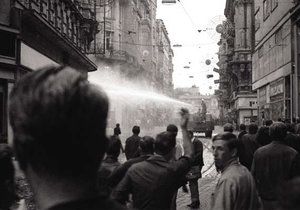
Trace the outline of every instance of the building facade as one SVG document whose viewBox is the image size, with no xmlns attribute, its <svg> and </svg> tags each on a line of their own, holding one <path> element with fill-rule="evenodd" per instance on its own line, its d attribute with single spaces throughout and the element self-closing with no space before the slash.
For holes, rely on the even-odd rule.
<svg viewBox="0 0 300 210">
<path fill-rule="evenodd" d="M 89 49 L 92 41 L 97 30 L 97 24 L 94 13 L 90 6 L 92 2 L 87 0 L 83 1 L 75 0 L 64 0 L 60 1 L 54 0 L 2 0 L 0 3 L 0 91 L 0 142 L 10 142 L 12 137 L 7 116 L 7 111 L 8 95 L 14 84 L 21 76 L 28 72 L 33 71 L 46 65 L 68 65 L 77 69 L 86 75 L 88 71 L 94 71 L 98 68 L 85 54 Z"/>
<path fill-rule="evenodd" d="M 230 121 L 239 124 L 243 123 L 248 124 L 252 121 L 257 121 L 257 101 L 256 92 L 252 90 L 252 83 L 251 79 L 252 71 L 252 60 L 253 38 L 253 14 L 254 0 L 227 0 L 224 12 L 226 19 L 222 25 L 217 28 L 221 34 L 219 57 L 219 70 L 217 70 L 220 74 L 220 79 L 215 82 L 220 83 L 220 90 L 218 96 L 221 92 L 221 107 L 225 114 L 226 121 Z"/>
<path fill-rule="evenodd" d="M 299 1 L 288 0 L 284 1 L 272 0 L 265 0 L 263 1 L 255 0 L 255 7 L 254 11 L 255 21 L 255 49 L 253 53 L 253 89 L 257 90 L 258 94 L 259 110 L 259 118 L 261 122 L 267 119 L 278 120 L 279 118 L 284 119 L 291 119 L 299 116 L 299 87 L 298 83 L 299 67 L 299 36 L 298 32 L 299 18 Z"/>
<path fill-rule="evenodd" d="M 162 21 L 156 19 L 156 8 L 157 10 L 156 0 L 130 0 L 126 1 L 108 0 L 97 0 L 96 7 L 96 18 L 99 23 L 99 32 L 96 36 L 95 42 L 91 44 L 94 48 L 92 48 L 90 58 L 96 62 L 100 71 L 106 68 L 110 69 L 121 78 L 125 81 L 128 81 L 137 84 L 147 90 L 158 92 L 162 94 L 172 96 L 173 88 L 172 79 L 173 65 L 172 63 L 173 53 L 167 31 Z M 128 106 L 121 102 L 116 101 L 110 108 L 110 113 L 109 126 L 113 127 L 115 123 L 119 123 L 127 130 L 131 130 L 131 127 L 136 124 L 144 124 L 147 128 L 148 122 L 141 123 L 139 119 L 148 118 L 155 118 L 155 112 L 161 112 L 158 107 L 153 110 L 151 106 L 156 108 L 156 104 L 141 104 Z"/>
</svg>

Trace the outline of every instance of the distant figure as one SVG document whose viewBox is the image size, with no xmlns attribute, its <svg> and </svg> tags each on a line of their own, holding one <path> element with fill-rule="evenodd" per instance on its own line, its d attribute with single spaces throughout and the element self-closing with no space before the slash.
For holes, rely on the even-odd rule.
<svg viewBox="0 0 300 210">
<path fill-rule="evenodd" d="M 284 141 L 287 134 L 287 128 L 285 124 L 281 122 L 274 122 L 270 127 L 270 135 L 272 142 L 265 146 L 259 148 L 254 154 L 253 162 L 252 167 L 252 173 L 257 185 L 258 191 L 263 203 L 264 210 L 271 210 L 275 209 L 278 205 L 278 200 L 279 198 L 278 191 L 280 187 L 284 182 L 289 180 L 292 176 L 293 163 L 296 161 L 297 151 L 290 147 L 285 145 Z"/>
<path fill-rule="evenodd" d="M 250 172 L 253 159 L 253 155 L 255 151 L 259 148 L 260 145 L 256 141 L 256 135 L 258 128 L 258 127 L 255 123 L 251 123 L 249 126 L 249 133 L 244 135 L 239 143 L 240 143 L 239 154 L 239 159 L 240 163 L 247 167 Z"/>
<path fill-rule="evenodd" d="M 271 120 L 266 120 L 265 125 L 268 127 L 272 125 L 273 123 L 273 121 Z"/>
<path fill-rule="evenodd" d="M 191 169 L 186 176 L 187 179 L 189 183 L 189 186 L 191 194 L 191 202 L 188 206 L 192 208 L 198 208 L 200 205 L 199 195 L 198 184 L 198 179 L 202 177 L 202 173 L 201 172 L 204 165 L 203 156 L 203 145 L 201 141 L 200 141 L 198 137 L 194 137 L 192 131 L 189 131 L 189 136 L 192 140 L 193 147 L 194 153 L 192 156 L 191 161 L 192 159 L 192 165 Z"/>
<path fill-rule="evenodd" d="M 223 127 L 223 131 L 226 132 L 231 132 L 232 133 L 234 129 L 233 125 L 230 123 L 226 123 Z"/>
<path fill-rule="evenodd" d="M 132 130 L 133 134 L 132 136 L 126 139 L 125 146 L 125 151 L 126 159 L 128 160 L 132 158 L 138 157 L 139 156 L 138 149 L 141 138 L 139 135 L 140 131 L 140 127 L 138 126 L 133 126 Z"/>
<path fill-rule="evenodd" d="M 212 203 L 211 210 L 256 210 L 260 209 L 260 204 L 254 180 L 251 174 L 246 167 L 245 167 L 238 162 L 238 141 L 235 135 L 229 132 L 224 132 L 226 133 L 219 134 L 213 137 L 212 142 L 213 153 L 217 170 L 221 172 L 221 176 L 216 186 L 215 191 L 212 198 Z"/>
<path fill-rule="evenodd" d="M 173 134 L 175 137 L 176 138 L 178 133 L 178 128 L 177 126 L 173 124 L 169 124 L 167 127 L 166 131 L 167 131 Z M 182 155 L 182 147 L 177 140 L 177 138 L 176 141 L 176 151 L 175 155 L 174 160 L 178 160 Z"/>
<path fill-rule="evenodd" d="M 148 136 L 143 136 L 145 137 L 142 137 L 139 143 L 140 156 L 135 158 L 133 158 L 127 161 L 115 169 L 112 173 L 109 178 L 109 182 L 112 187 L 115 187 L 122 179 L 123 178 L 130 167 L 135 164 L 143 161 L 147 159 L 153 155 L 154 151 L 154 140 L 152 137 Z"/>
<path fill-rule="evenodd" d="M 110 141 L 114 141 L 117 146 L 118 144 L 119 150 L 119 154 L 121 150 L 122 153 L 126 152 L 125 151 L 124 149 L 118 133 L 119 133 L 118 130 L 114 129 L 114 133 L 111 137 L 110 135 Z"/>
<path fill-rule="evenodd" d="M 240 124 L 239 129 L 240 129 L 240 133 L 238 135 L 238 140 L 241 140 L 243 135 L 247 134 L 246 128 L 245 124 Z"/>
<path fill-rule="evenodd" d="M 15 85 L 10 95 L 9 114 L 14 136 L 13 142 L 17 160 L 33 189 L 36 203 L 38 209 L 60 210 L 65 209 L 88 210 L 109 209 L 124 209 L 119 204 L 100 194 L 97 184 L 97 172 L 103 158 L 108 141 L 106 137 L 107 114 L 109 109 L 107 96 L 100 88 L 92 85 L 87 79 L 87 75 L 68 67 L 49 67 L 30 72 L 21 77 Z"/>
<path fill-rule="evenodd" d="M 129 193 L 132 193 L 133 208 L 137 209 L 162 210 L 169 210 L 171 206 L 173 196 L 175 192 L 182 184 L 181 182 L 190 168 L 190 159 L 192 155 L 192 144 L 187 132 L 187 126 L 189 114 L 187 110 L 182 109 L 181 114 L 181 126 L 183 138 L 183 147 L 185 156 L 181 157 L 178 161 L 170 162 L 175 153 L 176 140 L 174 134 L 167 131 L 158 134 L 154 143 L 154 147 L 155 155 L 142 162 L 133 165 L 128 171 L 125 176 L 114 191 L 113 197 L 118 201 L 124 204 Z"/>
<path fill-rule="evenodd" d="M 108 195 L 111 191 L 110 183 L 107 181 L 110 179 L 108 179 L 111 174 L 115 169 L 116 168 L 122 164 L 118 161 L 118 159 L 120 152 L 120 147 L 119 142 L 114 139 L 110 139 L 109 141 L 105 159 L 103 160 L 98 172 L 98 179 L 100 188 L 103 193 Z"/>
<path fill-rule="evenodd" d="M 114 134 L 119 135 L 121 134 L 120 124 L 118 123 L 117 123 L 115 128 L 114 129 Z"/>
</svg>

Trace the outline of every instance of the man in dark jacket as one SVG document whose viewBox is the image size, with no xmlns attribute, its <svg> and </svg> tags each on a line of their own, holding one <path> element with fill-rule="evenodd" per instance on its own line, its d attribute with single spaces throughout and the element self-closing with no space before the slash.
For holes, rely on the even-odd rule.
<svg viewBox="0 0 300 210">
<path fill-rule="evenodd" d="M 251 123 L 249 126 L 249 133 L 244 135 L 239 143 L 240 145 L 239 151 L 239 159 L 240 163 L 247 167 L 250 172 L 251 170 L 251 168 L 253 157 L 254 152 L 259 148 L 259 145 L 256 141 L 256 135 L 258 128 L 258 127 L 255 123 Z"/>
<path fill-rule="evenodd" d="M 192 141 L 194 153 L 191 160 L 191 169 L 187 175 L 186 177 L 188 180 L 191 193 L 191 202 L 188 206 L 192 208 L 198 208 L 200 205 L 199 195 L 198 186 L 198 179 L 202 177 L 201 171 L 204 164 L 203 159 L 203 145 L 201 141 L 196 137 L 193 136 L 193 132 L 189 130 L 190 139 L 191 137 Z"/>
<path fill-rule="evenodd" d="M 139 156 L 138 151 L 138 149 L 141 138 L 139 135 L 140 131 L 140 127 L 138 126 L 133 126 L 132 130 L 133 134 L 132 136 L 126 139 L 125 146 L 125 155 L 127 160 L 131 159 Z"/>
<path fill-rule="evenodd" d="M 256 183 L 259 195 L 263 201 L 264 210 L 270 210 L 275 209 L 278 205 L 278 196 L 279 190 L 281 186 L 284 182 L 289 180 L 292 176 L 293 172 L 293 167 L 297 157 L 297 151 L 290 147 L 285 145 L 284 141 L 287 134 L 287 128 L 285 124 L 281 122 L 274 122 L 270 127 L 270 136 L 273 141 L 269 144 L 265 146 L 259 148 L 254 154 L 253 162 L 252 167 L 252 173 Z"/>
<path fill-rule="evenodd" d="M 244 135 L 247 134 L 246 127 L 246 125 L 244 124 L 240 124 L 239 129 L 240 127 L 240 133 L 238 135 L 238 140 L 241 140 Z"/>
<path fill-rule="evenodd" d="M 182 109 L 181 116 L 181 126 L 183 138 L 183 147 L 185 156 L 182 157 L 177 161 L 170 162 L 175 153 L 176 140 L 174 135 L 167 131 L 158 134 L 154 143 L 154 147 L 155 155 L 142 162 L 133 165 L 128 171 L 125 176 L 114 191 L 113 196 L 117 201 L 125 204 L 128 194 L 132 192 L 133 207 L 142 210 L 152 210 L 156 209 L 161 210 L 169 210 L 171 206 L 173 196 L 176 190 L 183 184 L 179 181 L 183 180 L 190 167 L 190 159 L 193 153 L 191 140 L 188 136 L 187 129 L 188 117 L 189 115 L 187 110 Z"/>
</svg>

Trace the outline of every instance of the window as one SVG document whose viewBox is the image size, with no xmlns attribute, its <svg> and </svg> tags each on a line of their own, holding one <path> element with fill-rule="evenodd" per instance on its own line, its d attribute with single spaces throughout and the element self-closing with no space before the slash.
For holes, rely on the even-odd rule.
<svg viewBox="0 0 300 210">
<path fill-rule="evenodd" d="M 282 43 L 282 28 L 280 28 L 275 34 L 275 44 L 277 45 Z"/>
<path fill-rule="evenodd" d="M 270 16 L 271 10 L 271 1 L 273 0 L 264 0 L 263 3 L 263 19 L 265 20 Z"/>
<path fill-rule="evenodd" d="M 277 8 L 278 4 L 278 0 L 271 0 L 271 10 L 272 12 Z"/>
</svg>

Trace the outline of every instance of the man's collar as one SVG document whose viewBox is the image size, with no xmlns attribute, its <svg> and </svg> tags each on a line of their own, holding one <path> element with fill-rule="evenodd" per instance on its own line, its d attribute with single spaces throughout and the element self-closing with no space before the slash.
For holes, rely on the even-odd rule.
<svg viewBox="0 0 300 210">
<path fill-rule="evenodd" d="M 227 162 L 223 169 L 222 171 L 221 169 L 221 173 L 223 173 L 232 165 L 240 164 L 239 163 L 237 159 L 238 158 L 233 158 Z"/>
</svg>

